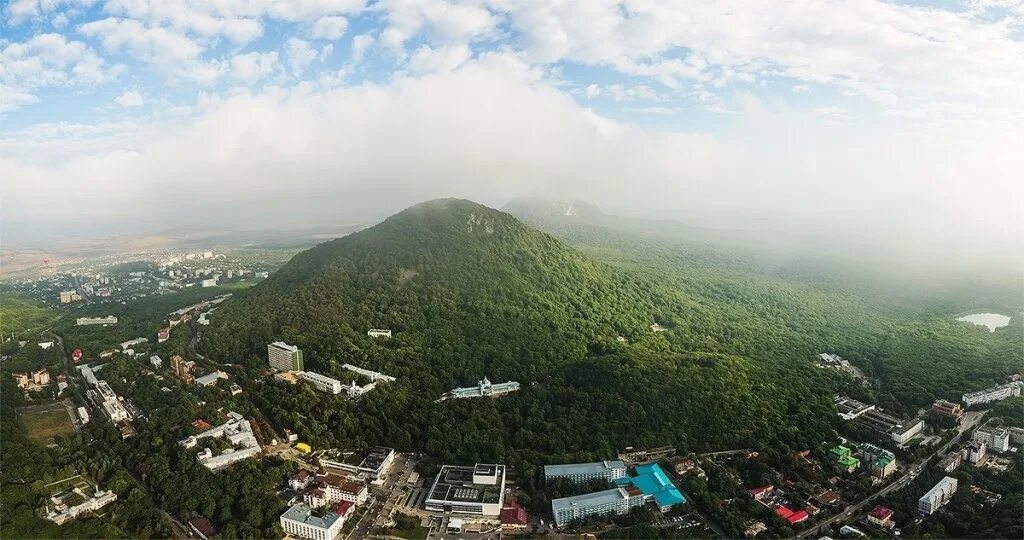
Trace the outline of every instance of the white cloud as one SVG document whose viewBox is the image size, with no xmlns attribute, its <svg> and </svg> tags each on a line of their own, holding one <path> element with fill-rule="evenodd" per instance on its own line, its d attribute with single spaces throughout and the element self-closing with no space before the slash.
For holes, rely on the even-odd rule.
<svg viewBox="0 0 1024 540">
<path fill-rule="evenodd" d="M 310 32 L 311 37 L 317 39 L 336 40 L 342 37 L 347 29 L 348 23 L 347 19 L 342 16 L 325 16 L 316 20 L 312 26 Z"/>
<path fill-rule="evenodd" d="M 285 56 L 293 71 L 298 74 L 304 71 L 313 61 L 317 57 L 317 53 L 307 41 L 297 38 L 290 38 L 285 43 Z"/>
<path fill-rule="evenodd" d="M 115 97 L 115 102 L 122 107 L 127 108 L 139 107 L 144 105 L 144 98 L 142 94 L 136 91 L 126 91 L 116 98 Z"/>
<path fill-rule="evenodd" d="M 16 25 L 26 20 L 37 19 L 61 9 L 68 9 L 73 10 L 88 7 L 95 3 L 96 0 L 13 0 L 7 6 L 5 11 L 10 23 Z"/>
<path fill-rule="evenodd" d="M 80 85 L 91 86 L 112 80 L 120 69 L 115 66 L 110 66 L 84 43 L 79 41 L 67 41 L 61 34 L 36 34 L 26 42 L 0 44 L 0 87 L 4 88 L 1 108 L 8 111 L 36 101 L 33 91 L 41 88 L 70 85 Z"/>
<path fill-rule="evenodd" d="M 127 52 L 140 59 L 162 65 L 169 65 L 193 61 L 199 57 L 203 49 L 196 42 L 183 34 L 161 27 L 148 27 L 134 19 L 121 19 L 111 17 L 79 25 L 79 31 L 84 35 L 98 39 L 108 52 Z"/>
<path fill-rule="evenodd" d="M 418 74 L 439 72 L 444 73 L 454 70 L 468 60 L 472 53 L 467 45 L 454 45 L 444 46 L 436 50 L 424 44 L 412 55 L 409 64 L 413 72 Z"/>
<path fill-rule="evenodd" d="M 231 58 L 231 73 L 234 78 L 248 83 L 252 83 L 260 80 L 273 74 L 278 66 L 278 53 L 275 51 L 263 53 L 255 52 L 237 55 Z"/>
<path fill-rule="evenodd" d="M 326 90 L 303 86 L 208 99 L 198 117 L 135 139 L 134 146 L 97 145 L 73 160 L 54 162 L 31 141 L 0 141 L 0 175 L 9 210 L 4 218 L 21 226 L 68 219 L 48 202 L 58 195 L 83 202 L 78 221 L 135 220 L 144 227 L 166 227 L 187 211 L 211 216 L 209 226 L 220 224 L 273 226 L 264 217 L 299 212 L 306 218 L 336 221 L 360 209 L 395 210 L 420 200 L 440 196 L 463 196 L 499 206 L 509 197 L 539 193 L 581 197 L 616 208 L 641 208 L 691 219 L 725 219 L 736 228 L 752 223 L 752 214 L 810 224 L 823 233 L 854 231 L 871 239 L 915 243 L 940 238 L 952 249 L 966 240 L 1017 245 L 1024 232 L 1017 213 L 1024 157 L 1014 151 L 1021 127 L 991 134 L 965 123 L 955 133 L 924 137 L 891 125 L 832 127 L 830 117 L 844 111 L 822 110 L 821 114 L 782 108 L 747 95 L 732 104 L 740 112 L 715 136 L 687 131 L 649 131 L 602 117 L 576 103 L 566 93 L 537 79 L 533 70 L 510 54 L 486 54 L 452 71 L 397 79 L 386 85 L 368 83 Z M 43 160 L 39 165 L 23 161 L 32 154 Z M 158 188 L 171 182 L 179 188 L 170 192 Z M 189 195 L 198 190 L 205 194 L 200 200 Z"/>
<path fill-rule="evenodd" d="M 405 57 L 405 45 L 408 40 L 422 33 L 435 45 L 463 44 L 493 32 L 498 24 L 498 19 L 485 6 L 452 2 L 445 0 L 421 0 L 415 1 L 393 0 L 385 0 L 374 4 L 375 9 L 385 12 L 388 22 L 381 34 L 380 40 L 400 57 Z"/>
</svg>

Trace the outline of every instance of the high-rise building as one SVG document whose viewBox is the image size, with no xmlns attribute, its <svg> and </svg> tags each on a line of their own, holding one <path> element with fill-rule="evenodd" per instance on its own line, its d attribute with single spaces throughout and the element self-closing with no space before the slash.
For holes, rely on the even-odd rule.
<svg viewBox="0 0 1024 540">
<path fill-rule="evenodd" d="M 1005 452 L 1009 450 L 1010 436 L 1009 432 L 1006 428 L 982 426 L 976 429 L 972 437 L 973 441 L 985 443 L 989 449 L 998 452 Z"/>
<path fill-rule="evenodd" d="M 604 515 L 609 513 L 620 514 L 626 514 L 633 508 L 643 506 L 645 498 L 640 490 L 632 486 L 627 488 L 620 487 L 602 491 L 552 500 L 552 512 L 556 523 L 559 527 L 567 525 L 573 521 L 594 515 Z"/>
<path fill-rule="evenodd" d="M 302 351 L 295 346 L 280 341 L 268 344 L 268 359 L 270 367 L 279 371 L 303 371 L 304 367 Z"/>
</svg>

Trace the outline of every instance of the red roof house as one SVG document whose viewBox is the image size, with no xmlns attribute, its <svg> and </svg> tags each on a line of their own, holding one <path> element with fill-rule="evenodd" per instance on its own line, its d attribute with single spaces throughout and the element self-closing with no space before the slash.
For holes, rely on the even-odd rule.
<svg viewBox="0 0 1024 540">
<path fill-rule="evenodd" d="M 876 505 L 872 510 L 868 512 L 868 521 L 885 528 L 894 526 L 896 524 L 892 521 L 892 517 L 894 514 L 894 510 L 884 506 Z"/>
<path fill-rule="evenodd" d="M 509 497 L 505 502 L 505 506 L 500 510 L 500 521 L 503 528 L 522 528 L 527 526 L 528 522 L 528 516 L 526 511 L 518 505 L 514 498 Z"/>
<path fill-rule="evenodd" d="M 749 490 L 750 494 L 752 495 L 755 500 L 761 500 L 765 496 L 771 493 L 774 489 L 774 487 L 770 485 L 767 486 L 757 487 Z"/>
<path fill-rule="evenodd" d="M 355 504 L 351 501 L 341 501 L 334 506 L 333 509 L 334 513 L 342 517 L 342 518 L 346 518 L 350 516 L 354 510 Z"/>
</svg>

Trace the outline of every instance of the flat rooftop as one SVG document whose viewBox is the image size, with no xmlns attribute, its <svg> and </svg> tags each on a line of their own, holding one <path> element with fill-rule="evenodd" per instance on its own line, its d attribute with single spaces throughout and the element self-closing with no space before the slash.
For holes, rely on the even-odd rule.
<svg viewBox="0 0 1024 540">
<path fill-rule="evenodd" d="M 551 501 L 553 513 L 557 514 L 560 510 L 573 508 L 577 506 L 586 507 L 614 503 L 626 498 L 626 494 L 624 488 L 615 488 L 581 495 L 555 499 Z"/>
<path fill-rule="evenodd" d="M 586 463 L 579 463 L 548 465 L 544 466 L 544 472 L 546 477 L 553 477 L 603 474 L 612 469 L 626 469 L 625 464 L 620 460 L 606 461 Z"/>
<path fill-rule="evenodd" d="M 332 512 L 324 512 L 319 515 L 314 514 L 312 510 L 304 504 L 294 504 L 281 516 L 284 518 L 304 523 L 314 527 L 326 529 L 330 528 L 340 517 Z"/>
<path fill-rule="evenodd" d="M 482 470 L 487 472 L 476 472 L 480 465 L 474 467 L 445 465 L 441 469 L 436 478 L 428 499 L 439 501 L 470 502 L 475 503 L 499 503 L 502 492 L 504 469 L 504 465 L 484 465 Z M 497 476 L 497 481 L 495 485 L 473 484 L 473 478 L 475 471 L 477 475 Z"/>
</svg>

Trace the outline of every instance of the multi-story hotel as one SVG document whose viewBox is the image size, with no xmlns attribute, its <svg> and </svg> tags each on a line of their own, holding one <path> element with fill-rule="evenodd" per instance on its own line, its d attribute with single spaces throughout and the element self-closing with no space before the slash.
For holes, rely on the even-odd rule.
<svg viewBox="0 0 1024 540">
<path fill-rule="evenodd" d="M 926 515 L 931 515 L 949 500 L 957 490 L 957 481 L 954 477 L 945 477 L 919 499 L 918 506 L 919 512 Z"/>
<path fill-rule="evenodd" d="M 303 504 L 295 504 L 279 517 L 282 528 L 287 535 L 310 540 L 334 540 L 340 533 L 344 524 L 344 518 L 332 512 L 325 512 L 320 515 L 316 515 L 311 508 Z"/>
<path fill-rule="evenodd" d="M 602 491 L 552 500 L 552 512 L 556 523 L 560 528 L 576 520 L 582 519 L 588 516 L 611 514 L 626 514 L 633 508 L 644 506 L 645 497 L 640 490 L 632 487 L 620 487 Z"/>
<path fill-rule="evenodd" d="M 567 478 L 576 483 L 581 483 L 596 479 L 605 479 L 610 481 L 625 476 L 626 472 L 626 465 L 621 461 L 606 461 L 601 462 L 549 465 L 544 466 L 545 480 L 550 481 L 556 478 Z"/>
<path fill-rule="evenodd" d="M 268 344 L 268 359 L 270 367 L 279 371 L 304 371 L 302 351 L 297 347 L 280 341 Z"/>
</svg>

